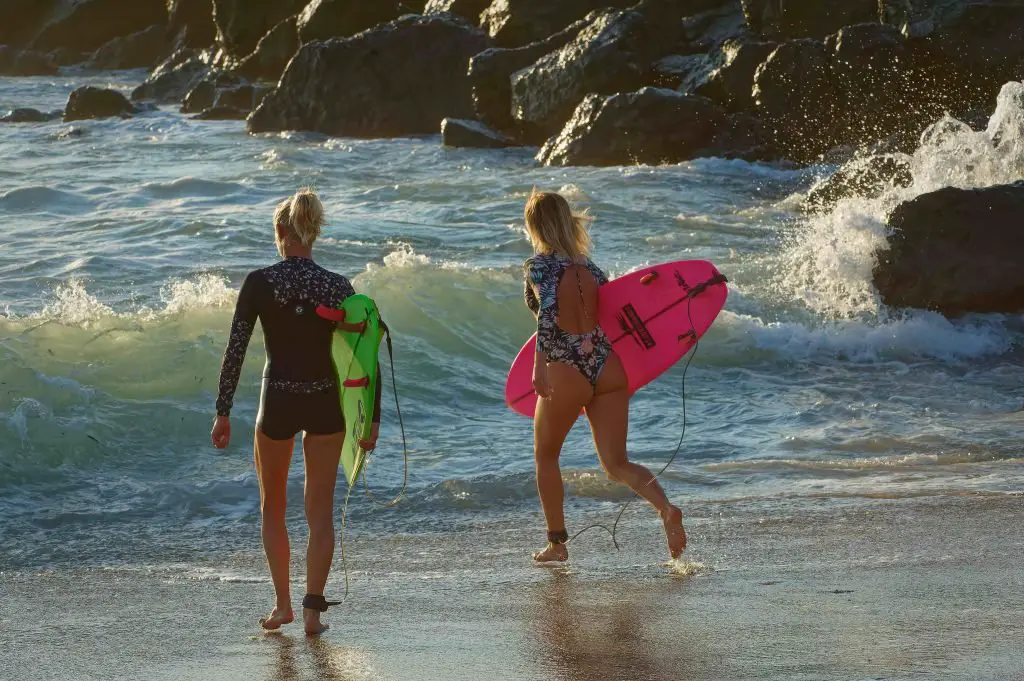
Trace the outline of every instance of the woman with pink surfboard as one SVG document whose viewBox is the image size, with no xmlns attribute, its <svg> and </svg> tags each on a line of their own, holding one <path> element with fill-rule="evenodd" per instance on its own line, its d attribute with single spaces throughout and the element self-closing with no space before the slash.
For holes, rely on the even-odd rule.
<svg viewBox="0 0 1024 681">
<path fill-rule="evenodd" d="M 606 333 L 597 322 L 598 288 L 609 280 L 588 257 L 590 243 L 585 216 L 573 213 L 567 201 L 557 193 L 535 192 L 529 198 L 524 212 L 527 234 L 535 253 L 526 262 L 526 302 L 539 321 L 533 363 L 533 387 L 539 398 L 534 415 L 534 442 L 538 490 L 547 526 L 547 548 L 533 555 L 536 562 L 563 561 L 568 560 L 568 536 L 564 516 L 564 490 L 559 464 L 562 445 L 582 409 L 590 422 L 597 454 L 610 479 L 626 484 L 655 507 L 662 519 L 671 556 L 676 559 L 687 546 L 681 511 L 669 502 L 660 484 L 648 469 L 629 460 L 626 449 L 630 387 L 626 372 Z"/>
</svg>

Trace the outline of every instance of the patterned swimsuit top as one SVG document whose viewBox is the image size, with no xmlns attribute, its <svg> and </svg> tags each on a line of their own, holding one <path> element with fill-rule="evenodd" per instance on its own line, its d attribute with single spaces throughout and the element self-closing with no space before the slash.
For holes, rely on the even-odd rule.
<svg viewBox="0 0 1024 681">
<path fill-rule="evenodd" d="M 331 389 L 336 386 L 336 376 L 331 356 L 333 323 L 317 315 L 316 308 L 321 305 L 337 309 L 343 300 L 356 293 L 347 278 L 324 269 L 308 258 L 290 257 L 272 266 L 251 272 L 245 279 L 238 298 L 227 348 L 223 357 L 216 408 L 219 415 L 229 416 L 246 352 L 257 318 L 262 325 L 267 356 L 264 379 L 269 381 L 269 387 L 293 393 L 313 393 Z"/>
<path fill-rule="evenodd" d="M 550 357 L 557 351 L 560 337 L 583 338 L 599 332 L 600 327 L 595 326 L 593 331 L 580 335 L 569 334 L 558 326 L 558 289 L 562 276 L 567 269 L 574 266 L 584 266 L 601 286 L 609 281 L 607 275 L 588 258 L 582 258 L 577 261 L 557 254 L 544 254 L 531 256 L 525 263 L 524 268 L 526 272 L 525 295 L 526 304 L 537 317 L 538 322 L 537 339 L 537 350 L 546 354 Z M 576 272 L 582 306 L 583 302 L 582 285 Z"/>
</svg>

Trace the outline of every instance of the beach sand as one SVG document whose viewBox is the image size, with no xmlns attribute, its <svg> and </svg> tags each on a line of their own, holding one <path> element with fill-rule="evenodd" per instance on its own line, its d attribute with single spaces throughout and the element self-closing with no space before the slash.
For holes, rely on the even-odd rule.
<svg viewBox="0 0 1024 681">
<path fill-rule="evenodd" d="M 664 565 L 656 523 L 642 511 L 631 512 L 619 537 L 624 547 L 617 554 L 598 530 L 578 540 L 569 568 L 537 568 L 525 560 L 539 533 L 530 529 L 493 527 L 485 521 L 458 534 L 356 538 L 349 543 L 352 593 L 346 604 L 327 613 L 332 630 L 321 638 L 306 638 L 296 623 L 275 634 L 262 634 L 254 622 L 271 600 L 256 550 L 241 554 L 231 566 L 112 567 L 36 573 L 2 573 L 0 584 L 0 679 L 135 679 L 392 679 L 399 680 L 558 679 L 586 681 L 663 681 L 690 679 L 1024 679 L 1024 496 L 774 501 L 770 512 L 756 503 L 691 506 L 689 563 Z M 327 595 L 340 595 L 345 585 L 337 565 Z M 298 554 L 303 537 L 293 537 L 293 554 Z"/>
</svg>

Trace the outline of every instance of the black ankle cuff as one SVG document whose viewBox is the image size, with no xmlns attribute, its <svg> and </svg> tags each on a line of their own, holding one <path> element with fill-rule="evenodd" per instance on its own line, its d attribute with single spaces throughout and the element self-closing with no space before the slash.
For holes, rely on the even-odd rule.
<svg viewBox="0 0 1024 681">
<path fill-rule="evenodd" d="M 559 531 L 547 531 L 547 537 L 548 541 L 553 544 L 565 544 L 569 541 L 569 536 L 567 531 L 563 529 Z"/>
<path fill-rule="evenodd" d="M 330 606 L 340 605 L 342 602 L 335 602 L 327 601 L 324 596 L 320 595 L 308 594 L 304 596 L 302 603 L 302 607 L 308 609 L 316 610 L 320 612 L 326 612 Z"/>
</svg>

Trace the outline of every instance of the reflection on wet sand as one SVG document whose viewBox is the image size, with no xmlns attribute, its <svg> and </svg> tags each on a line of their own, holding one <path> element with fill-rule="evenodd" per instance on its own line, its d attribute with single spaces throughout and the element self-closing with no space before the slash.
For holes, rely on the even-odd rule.
<svg viewBox="0 0 1024 681">
<path fill-rule="evenodd" d="M 364 652 L 348 648 L 334 646 L 324 637 L 297 637 L 280 633 L 266 634 L 263 641 L 276 648 L 276 655 L 268 670 L 267 681 L 301 681 L 307 679 L 318 681 L 363 681 L 380 678 L 373 670 Z"/>
<path fill-rule="evenodd" d="M 699 678 L 708 661 L 707 651 L 689 634 L 695 627 L 676 622 L 671 613 L 676 611 L 680 620 L 687 617 L 685 609 L 672 607 L 674 601 L 682 606 L 680 595 L 684 588 L 678 580 L 635 583 L 598 583 L 581 580 L 567 572 L 553 571 L 549 579 L 536 587 L 529 600 L 529 616 L 536 662 L 550 674 L 563 681 L 680 681 L 691 678 Z"/>
</svg>

